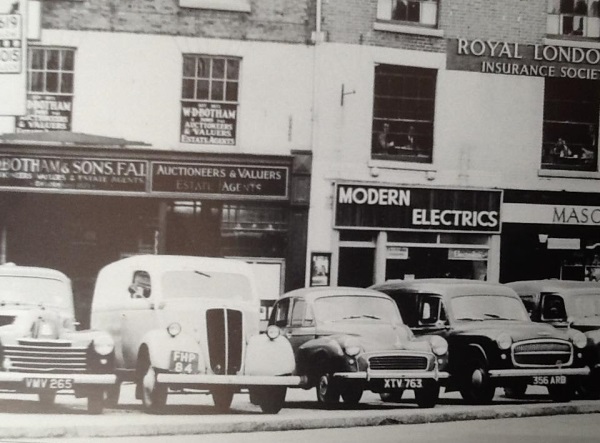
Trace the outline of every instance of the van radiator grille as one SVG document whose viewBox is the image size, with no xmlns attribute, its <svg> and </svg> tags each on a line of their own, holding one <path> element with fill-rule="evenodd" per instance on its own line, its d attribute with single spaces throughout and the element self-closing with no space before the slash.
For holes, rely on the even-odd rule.
<svg viewBox="0 0 600 443">
<path fill-rule="evenodd" d="M 242 315 L 241 311 L 226 309 L 211 309 L 206 311 L 206 318 L 209 358 L 212 371 L 216 374 L 224 374 L 233 375 L 238 373 L 241 369 L 242 353 L 242 342 L 243 338 L 242 327 Z"/>
</svg>

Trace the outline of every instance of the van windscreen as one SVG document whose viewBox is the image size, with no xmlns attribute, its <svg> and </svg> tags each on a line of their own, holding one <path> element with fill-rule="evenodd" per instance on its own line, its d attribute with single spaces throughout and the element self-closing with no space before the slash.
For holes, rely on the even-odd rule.
<svg viewBox="0 0 600 443">
<path fill-rule="evenodd" d="M 251 284 L 249 280 L 245 275 L 234 273 L 205 271 L 181 270 L 164 272 L 161 281 L 163 297 L 167 299 L 174 298 L 220 299 L 239 300 L 253 300 L 253 296 Z"/>
</svg>

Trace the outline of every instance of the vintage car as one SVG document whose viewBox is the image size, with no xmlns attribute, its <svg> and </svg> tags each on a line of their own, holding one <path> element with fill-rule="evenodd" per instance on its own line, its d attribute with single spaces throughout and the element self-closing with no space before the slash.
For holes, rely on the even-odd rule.
<svg viewBox="0 0 600 443">
<path fill-rule="evenodd" d="M 503 285 L 471 280 L 443 279 L 412 280 L 390 280 L 372 287 L 391 296 L 396 302 L 403 318 L 416 335 L 427 334 L 438 334 L 447 339 L 449 347 L 449 376 L 445 391 L 459 390 L 463 398 L 470 403 L 479 404 L 491 402 L 498 386 L 524 391 L 528 385 L 546 386 L 553 401 L 569 401 L 573 395 L 572 381 L 589 373 L 583 359 L 583 350 L 586 346 L 586 337 L 577 330 L 561 331 L 551 326 L 532 322 L 521 300 L 514 290 Z"/>
<path fill-rule="evenodd" d="M 114 372 L 114 342 L 108 333 L 100 331 L 77 331 L 74 313 L 73 296 L 70 279 L 59 271 L 45 268 L 20 266 L 11 263 L 0 265 L 0 389 L 37 394 L 43 405 L 50 406 L 55 400 L 58 391 L 73 392 L 77 398 L 88 397 L 88 412 L 97 414 L 103 411 L 105 391 L 117 382 Z"/>
<path fill-rule="evenodd" d="M 166 404 L 168 391 L 181 392 L 192 389 L 210 392 L 218 410 L 225 411 L 229 409 L 234 394 L 247 387 L 254 401 L 265 413 L 278 413 L 284 404 L 287 387 L 298 385 L 301 381 L 299 377 L 293 375 L 295 364 L 291 345 L 276 326 L 268 328 L 265 334 L 259 334 L 260 299 L 250 265 L 238 260 L 208 257 L 153 255 L 141 255 L 121 259 L 102 268 L 97 277 L 92 305 L 91 322 L 94 327 L 106 329 L 115 340 L 115 360 L 119 381 L 135 381 L 137 397 L 149 412 L 160 409 Z M 118 389 L 110 396 L 112 401 L 118 398 Z"/>
<path fill-rule="evenodd" d="M 282 329 L 291 342 L 296 357 L 297 373 L 306 380 L 305 389 L 316 387 L 317 401 L 330 406 L 339 402 L 340 396 L 347 404 L 358 404 L 365 389 L 393 396 L 395 401 L 399 400 L 404 390 L 414 390 L 417 406 L 430 408 L 436 404 L 439 394 L 439 381 L 449 375 L 444 370 L 447 360 L 447 343 L 443 338 L 433 336 L 416 339 L 408 327 L 404 325 L 394 302 L 385 294 L 372 290 L 348 287 L 314 287 L 295 290 L 283 295 L 274 306 L 269 323 Z"/>
<path fill-rule="evenodd" d="M 600 283 L 596 282 L 567 281 L 557 280 L 534 280 L 507 283 L 507 285 L 516 291 L 523 301 L 533 321 L 550 324 L 555 327 L 566 329 L 571 328 L 582 332 L 587 336 L 588 345 L 584 351 L 585 362 L 590 369 L 590 375 L 575 387 L 582 397 L 600 399 Z"/>
</svg>

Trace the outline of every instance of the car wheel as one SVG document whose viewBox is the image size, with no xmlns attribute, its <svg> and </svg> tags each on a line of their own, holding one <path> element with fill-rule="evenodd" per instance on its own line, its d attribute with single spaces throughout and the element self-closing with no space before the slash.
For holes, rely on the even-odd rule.
<svg viewBox="0 0 600 443">
<path fill-rule="evenodd" d="M 462 383 L 461 381 L 460 392 L 464 400 L 472 404 L 486 404 L 491 402 L 495 393 L 495 388 L 490 379 L 485 362 L 480 358 L 476 358 L 466 365 Z"/>
<path fill-rule="evenodd" d="M 339 403 L 340 394 L 334 383 L 332 383 L 333 379 L 329 374 L 322 374 L 319 379 L 316 387 L 317 397 L 318 402 L 327 405 L 333 405 Z"/>
<path fill-rule="evenodd" d="M 600 371 L 592 370 L 589 375 L 585 377 L 578 381 L 576 386 L 576 390 L 580 397 L 584 399 L 594 399 L 592 400 L 600 399 Z"/>
<path fill-rule="evenodd" d="M 414 393 L 417 405 L 421 408 L 433 408 L 436 404 L 439 397 L 440 387 L 437 382 L 426 382 L 423 387 L 414 391 Z"/>
<path fill-rule="evenodd" d="M 222 386 L 211 390 L 211 393 L 216 410 L 220 413 L 228 412 L 231 406 L 232 401 L 234 393 L 232 389 L 226 386 Z"/>
<path fill-rule="evenodd" d="M 142 401 L 145 409 L 150 412 L 157 412 L 165 406 L 167 397 L 167 387 L 157 383 L 156 376 L 156 371 L 149 361 L 146 366 L 146 370 L 141 381 Z"/>
<path fill-rule="evenodd" d="M 89 414 L 97 415 L 102 413 L 104 408 L 104 397 L 105 393 L 103 388 L 93 387 L 89 392 L 87 397 L 87 410 Z"/>
<path fill-rule="evenodd" d="M 404 390 L 402 389 L 398 389 L 393 391 L 380 393 L 380 397 L 383 402 L 392 402 L 397 403 L 401 401 Z"/>
<path fill-rule="evenodd" d="M 573 391 L 572 387 L 568 384 L 564 385 L 552 385 L 548 386 L 548 392 L 551 398 L 555 402 L 568 402 L 572 399 L 573 395 Z"/>
<path fill-rule="evenodd" d="M 118 405 L 118 401 L 120 396 L 121 384 L 118 382 L 106 389 L 105 400 L 105 405 L 108 407 L 115 407 Z"/>
<path fill-rule="evenodd" d="M 359 403 L 361 398 L 363 394 L 363 390 L 361 386 L 357 386 L 356 384 L 349 384 L 343 387 L 341 391 L 341 396 L 345 404 L 351 405 L 355 405 Z"/>
<path fill-rule="evenodd" d="M 523 382 L 515 382 L 509 386 L 504 387 L 505 396 L 509 398 L 521 399 L 525 397 L 525 393 L 527 389 L 527 383 Z"/>
<path fill-rule="evenodd" d="M 45 407 L 49 407 L 53 405 L 55 401 L 56 395 L 56 391 L 40 391 L 38 394 L 39 402 L 40 400 L 41 405 Z"/>
<path fill-rule="evenodd" d="M 264 413 L 269 414 L 276 414 L 283 408 L 287 391 L 287 387 L 283 386 L 274 386 L 272 387 L 261 387 L 251 388 L 250 391 L 251 402 L 259 406 Z"/>
</svg>

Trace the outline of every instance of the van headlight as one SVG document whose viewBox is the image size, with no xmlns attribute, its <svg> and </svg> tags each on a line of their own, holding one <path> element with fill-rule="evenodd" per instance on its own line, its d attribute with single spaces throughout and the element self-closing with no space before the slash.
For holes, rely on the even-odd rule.
<svg viewBox="0 0 600 443">
<path fill-rule="evenodd" d="M 496 342 L 498 346 L 501 350 L 507 350 L 511 347 L 512 343 L 512 338 L 509 334 L 503 333 L 502 333 L 496 338 Z"/>
<path fill-rule="evenodd" d="M 167 331 L 171 337 L 175 337 L 181 333 L 182 328 L 180 324 L 176 322 L 173 323 L 172 323 L 167 327 Z"/>
<path fill-rule="evenodd" d="M 569 330 L 569 335 L 575 347 L 582 349 L 586 347 L 587 343 L 587 337 L 580 331 L 572 329 Z"/>
<path fill-rule="evenodd" d="M 94 349 L 96 353 L 100 355 L 105 356 L 111 353 L 114 349 L 114 343 L 111 337 L 107 335 L 102 334 L 94 339 L 93 344 Z"/>
<path fill-rule="evenodd" d="M 269 339 L 274 340 L 280 336 L 281 332 L 280 328 L 275 325 L 269 325 L 266 330 L 266 335 L 267 335 Z"/>
<path fill-rule="evenodd" d="M 440 356 L 445 355 L 448 351 L 448 344 L 446 340 L 442 337 L 436 335 L 432 335 L 429 339 L 431 346 L 432 351 L 435 355 Z"/>
</svg>

